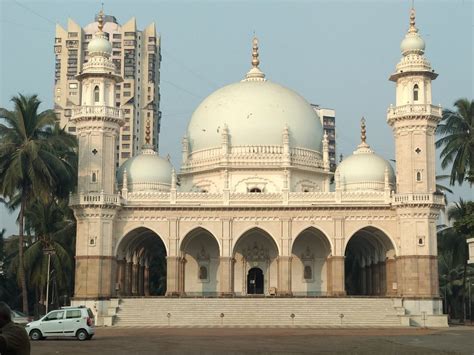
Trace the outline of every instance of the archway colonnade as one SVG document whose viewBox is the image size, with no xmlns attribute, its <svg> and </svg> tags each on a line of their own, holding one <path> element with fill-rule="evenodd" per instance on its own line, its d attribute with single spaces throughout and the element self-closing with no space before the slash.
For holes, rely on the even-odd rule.
<svg viewBox="0 0 474 355">
<path fill-rule="evenodd" d="M 279 244 L 271 234 L 259 227 L 254 227 L 242 233 L 231 247 L 231 256 L 223 256 L 221 241 L 208 230 L 202 227 L 193 228 L 180 242 L 176 249 L 176 255 L 169 255 L 162 237 L 144 226 L 131 231 L 119 240 L 116 250 L 116 292 L 118 296 L 153 296 L 157 295 L 180 296 L 228 296 L 271 295 L 295 296 L 356 295 L 376 296 L 395 295 L 397 286 L 396 253 L 392 241 L 384 232 L 374 227 L 366 227 L 357 231 L 347 240 L 344 250 L 344 256 L 333 256 L 331 240 L 320 230 L 312 227 L 302 230 L 290 244 L 291 251 L 290 255 L 282 255 Z"/>
</svg>

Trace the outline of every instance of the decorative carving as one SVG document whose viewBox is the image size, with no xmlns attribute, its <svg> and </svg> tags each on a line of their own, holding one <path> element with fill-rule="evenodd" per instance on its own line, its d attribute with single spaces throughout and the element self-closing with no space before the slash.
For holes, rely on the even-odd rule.
<svg viewBox="0 0 474 355">
<path fill-rule="evenodd" d="M 197 255 L 196 259 L 199 261 L 208 261 L 210 260 L 210 256 L 209 253 L 207 253 L 203 245 L 202 245 L 200 250 Z"/>
<path fill-rule="evenodd" d="M 311 251 L 308 245 L 305 250 L 301 255 L 301 259 L 304 260 L 312 260 L 314 259 L 314 255 Z"/>
<path fill-rule="evenodd" d="M 245 260 L 250 261 L 267 261 L 269 260 L 269 256 L 268 251 L 263 245 L 258 245 L 258 243 L 254 242 L 253 246 L 249 246 L 243 250 L 243 255 Z"/>
</svg>

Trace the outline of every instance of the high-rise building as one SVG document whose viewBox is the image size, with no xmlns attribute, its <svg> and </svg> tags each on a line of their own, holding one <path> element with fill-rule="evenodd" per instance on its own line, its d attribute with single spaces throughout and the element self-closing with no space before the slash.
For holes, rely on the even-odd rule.
<svg viewBox="0 0 474 355">
<path fill-rule="evenodd" d="M 161 113 L 159 109 L 160 97 L 159 87 L 161 54 L 160 39 L 154 23 L 150 24 L 143 30 L 137 29 L 136 19 L 132 18 L 123 25 L 119 24 L 114 16 L 105 16 L 104 33 L 112 45 L 112 54 L 111 58 L 123 80 L 116 85 L 114 106 L 122 108 L 124 113 L 125 123 L 121 128 L 117 146 L 116 165 L 120 164 L 130 157 L 138 154 L 145 143 L 145 131 L 148 126 L 152 128 L 153 145 L 157 150 L 159 137 Z M 76 125 L 71 121 L 72 109 L 84 103 L 85 98 L 77 78 L 78 74 L 82 73 L 84 63 L 88 62 L 89 56 L 87 46 L 98 28 L 97 15 L 94 22 L 89 24 L 83 28 L 70 18 L 66 29 L 57 24 L 54 48 L 56 57 L 54 94 L 55 110 L 62 127 L 66 126 L 69 133 L 76 134 Z"/>
<path fill-rule="evenodd" d="M 326 108 L 323 108 L 316 104 L 312 104 L 313 109 L 315 110 L 319 117 L 324 131 L 328 134 L 329 151 L 330 167 L 330 171 L 335 172 L 336 168 L 336 136 L 335 132 L 336 122 L 336 117 L 335 110 Z"/>
</svg>

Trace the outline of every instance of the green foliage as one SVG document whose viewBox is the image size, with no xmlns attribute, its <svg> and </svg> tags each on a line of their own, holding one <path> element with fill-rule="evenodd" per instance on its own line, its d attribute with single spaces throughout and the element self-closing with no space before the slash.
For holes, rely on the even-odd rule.
<svg viewBox="0 0 474 355">
<path fill-rule="evenodd" d="M 66 198 L 76 185 L 77 167 L 76 139 L 58 126 L 54 110 L 39 111 L 40 102 L 36 95 L 28 96 L 19 95 L 11 99 L 15 108 L 11 111 L 0 107 L 0 195 L 10 208 L 19 207 L 18 223 L 19 227 L 17 258 L 11 259 L 16 261 L 19 281 L 21 288 L 23 312 L 28 313 L 28 291 L 24 265 L 24 240 L 25 218 L 26 213 L 36 201 L 47 204 L 62 198 Z"/>
<path fill-rule="evenodd" d="M 454 104 L 456 111 L 447 109 L 443 111 L 443 117 L 441 122 L 437 128 L 437 134 L 442 137 L 436 142 L 436 148 L 443 148 L 440 155 L 443 170 L 451 165 L 450 184 L 453 185 L 457 182 L 461 185 L 465 179 L 472 184 L 474 181 L 474 100 L 470 101 L 466 98 L 464 99 L 458 99 Z"/>
</svg>

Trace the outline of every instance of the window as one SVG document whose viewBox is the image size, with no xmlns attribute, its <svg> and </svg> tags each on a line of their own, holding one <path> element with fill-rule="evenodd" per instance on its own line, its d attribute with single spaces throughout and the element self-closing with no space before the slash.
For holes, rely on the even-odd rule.
<svg viewBox="0 0 474 355">
<path fill-rule="evenodd" d="M 422 175 L 420 171 L 419 170 L 416 174 L 416 180 L 417 182 L 421 182 L 422 180 Z"/>
<path fill-rule="evenodd" d="M 122 141 L 130 141 L 130 135 L 122 135 Z"/>
<path fill-rule="evenodd" d="M 123 94 L 124 97 L 130 97 L 131 96 L 131 92 L 129 91 L 124 91 Z"/>
<path fill-rule="evenodd" d="M 305 265 L 304 270 L 304 279 L 307 280 L 311 280 L 312 278 L 312 269 L 310 265 Z"/>
<path fill-rule="evenodd" d="M 79 310 L 67 310 L 66 313 L 66 319 L 82 318 L 81 317 L 81 311 Z"/>
<path fill-rule="evenodd" d="M 85 36 L 85 40 L 89 40 L 92 39 L 92 34 L 86 34 Z"/>
<path fill-rule="evenodd" d="M 63 319 L 64 313 L 64 311 L 53 311 L 55 312 L 51 312 L 44 320 L 45 321 L 49 321 Z"/>
<path fill-rule="evenodd" d="M 76 132 L 76 127 L 68 127 L 68 131 L 72 133 L 72 132 Z"/>
<path fill-rule="evenodd" d="M 253 188 L 252 188 L 248 191 L 251 193 L 260 193 L 263 191 L 259 188 L 255 187 Z"/>
<path fill-rule="evenodd" d="M 130 144 L 122 144 L 122 149 L 130 149 Z"/>
<path fill-rule="evenodd" d="M 69 32 L 68 34 L 68 38 L 74 38 L 78 37 L 78 33 L 76 32 Z"/>
<path fill-rule="evenodd" d="M 121 155 L 122 158 L 129 158 L 130 156 L 130 152 L 122 152 Z"/>
<path fill-rule="evenodd" d="M 131 83 L 124 83 L 123 87 L 124 85 L 124 88 L 131 88 Z"/>
<path fill-rule="evenodd" d="M 95 86 L 94 91 L 94 102 L 97 102 L 95 103 L 99 102 L 99 87 L 97 86 Z"/>
<path fill-rule="evenodd" d="M 97 181 L 97 176 L 96 172 L 93 172 L 91 177 L 91 181 L 92 183 L 96 183 Z"/>
<path fill-rule="evenodd" d="M 199 271 L 199 279 L 202 280 L 207 280 L 208 276 L 208 271 L 206 266 L 200 266 Z"/>
<path fill-rule="evenodd" d="M 76 83 L 69 83 L 69 88 L 72 89 L 76 89 L 78 88 L 78 84 Z"/>
<path fill-rule="evenodd" d="M 414 101 L 418 101 L 419 97 L 419 88 L 417 84 L 415 84 L 413 90 L 413 99 Z"/>
<path fill-rule="evenodd" d="M 119 32 L 118 34 L 116 33 L 113 34 L 113 39 L 121 39 L 121 35 Z"/>
</svg>

